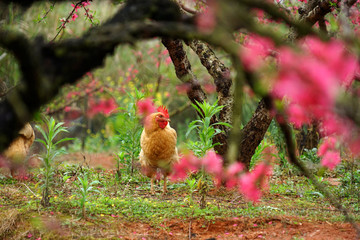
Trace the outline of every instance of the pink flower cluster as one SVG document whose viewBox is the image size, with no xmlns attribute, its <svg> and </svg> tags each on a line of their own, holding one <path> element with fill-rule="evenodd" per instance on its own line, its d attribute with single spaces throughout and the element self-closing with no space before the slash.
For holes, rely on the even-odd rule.
<svg viewBox="0 0 360 240">
<path fill-rule="evenodd" d="M 81 4 L 71 4 L 71 7 L 75 10 L 75 14 L 74 12 L 71 17 L 72 21 L 75 21 L 78 17 L 77 13 L 78 9 L 82 8 L 80 7 L 85 7 L 89 5 L 90 5 L 90 1 L 88 0 L 86 1 L 82 1 Z M 88 10 L 89 9 L 85 10 L 88 11 Z M 87 14 L 86 12 L 85 15 Z"/>
<path fill-rule="evenodd" d="M 206 8 L 202 8 L 200 13 L 196 18 L 196 24 L 199 31 L 203 33 L 211 33 L 214 29 L 216 25 L 216 5 L 215 1 L 210 1 L 209 0 L 208 5 Z"/>
<path fill-rule="evenodd" d="M 258 164 L 251 172 L 243 173 L 244 169 L 244 165 L 238 162 L 232 164 L 226 169 L 223 168 L 223 161 L 221 157 L 211 150 L 202 158 L 198 158 L 191 153 L 188 153 L 183 156 L 178 163 L 174 164 L 172 174 L 169 178 L 173 181 L 183 180 L 188 177 L 188 173 L 194 173 L 203 168 L 208 173 L 215 177 L 215 182 L 219 184 L 224 183 L 228 189 L 238 186 L 240 191 L 248 200 L 256 202 L 261 196 L 261 188 L 265 187 L 266 184 L 265 177 L 271 174 L 271 167 L 264 163 Z"/>
<path fill-rule="evenodd" d="M 91 98 L 89 101 L 89 108 L 87 114 L 89 118 L 91 118 L 95 116 L 95 115 L 99 113 L 103 114 L 107 116 L 114 112 L 117 108 L 118 106 L 116 102 L 113 98 L 106 99 L 102 99 L 98 101 L 94 100 L 96 99 Z"/>
<path fill-rule="evenodd" d="M 290 105 L 288 113 L 291 119 L 300 119 L 306 123 L 313 118 L 321 118 L 332 112 L 337 95 L 342 86 L 347 87 L 351 84 L 357 67 L 357 59 L 346 52 L 342 43 L 334 40 L 326 43 L 314 38 L 308 38 L 299 53 L 289 48 L 283 48 L 279 49 L 279 72 L 277 77 L 277 81 L 273 89 L 273 94 L 281 98 L 286 97 L 290 101 Z M 301 121 L 297 120 L 296 124 L 301 126 Z"/>
<path fill-rule="evenodd" d="M 156 112 L 156 109 L 153 102 L 152 98 L 145 98 L 140 100 L 136 103 L 137 109 L 137 115 L 139 115 L 141 117 L 145 117 L 152 113 Z"/>
<path fill-rule="evenodd" d="M 279 72 L 277 80 L 273 90 L 273 94 L 282 98 L 286 96 L 290 101 L 290 104 L 297 104 L 297 110 L 293 112 L 300 116 L 300 111 L 309 118 L 320 118 L 332 114 L 336 98 L 342 87 L 348 88 L 352 82 L 358 65 L 357 60 L 354 56 L 349 54 L 345 51 L 345 47 L 341 42 L 334 40 L 326 43 L 314 38 L 307 38 L 300 52 L 295 52 L 289 48 L 283 48 L 279 50 Z M 291 112 L 288 114 L 291 116 Z"/>
<path fill-rule="evenodd" d="M 271 175 L 272 173 L 272 167 L 264 163 L 261 163 L 256 166 L 255 167 L 252 171 L 245 174 L 240 178 L 240 190 L 244 195 L 246 198 L 254 202 L 258 201 L 258 200 L 261 196 L 261 190 L 259 189 L 262 189 L 266 187 L 267 181 L 265 181 L 265 177 Z"/>
<path fill-rule="evenodd" d="M 352 135 L 351 124 L 348 120 L 338 115 L 335 111 L 335 106 L 337 98 L 340 94 L 345 92 L 351 85 L 358 68 L 358 61 L 355 56 L 346 51 L 345 45 L 341 41 L 335 40 L 325 42 L 313 37 L 307 37 L 298 51 L 285 47 L 278 49 L 278 73 L 276 81 L 271 94 L 276 98 L 285 99 L 288 104 L 287 109 L 287 113 L 290 122 L 294 123 L 295 127 L 300 127 L 304 124 L 308 124 L 315 120 L 321 122 L 322 134 L 326 136 L 335 135 L 342 136 L 343 141 L 353 143 Z M 338 151 L 331 150 L 326 152 L 320 151 L 318 155 L 322 157 L 322 164 L 332 169 L 340 162 L 340 155 Z M 327 141 L 323 144 L 328 144 Z"/>
<path fill-rule="evenodd" d="M 239 56 L 246 70 L 253 71 L 260 68 L 264 62 L 264 59 L 268 56 L 269 56 L 272 51 L 275 47 L 273 41 L 268 38 L 263 37 L 256 35 L 250 35 L 250 37 L 245 41 L 244 46 L 239 53 Z"/>
<path fill-rule="evenodd" d="M 341 162 L 340 153 L 340 152 L 336 147 L 336 139 L 333 137 L 329 137 L 324 140 L 324 141 L 318 150 L 318 156 L 322 157 L 321 162 L 322 165 L 332 170 Z"/>
</svg>

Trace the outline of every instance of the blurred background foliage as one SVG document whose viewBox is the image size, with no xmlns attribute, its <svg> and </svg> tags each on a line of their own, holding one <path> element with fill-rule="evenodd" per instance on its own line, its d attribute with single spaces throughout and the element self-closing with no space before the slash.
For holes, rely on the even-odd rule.
<svg viewBox="0 0 360 240">
<path fill-rule="evenodd" d="M 171 125 L 178 131 L 178 144 L 186 141 L 185 135 L 187 124 L 196 118 L 196 111 L 191 108 L 186 93 L 186 88 L 176 76 L 173 65 L 166 49 L 161 43 L 161 39 L 155 38 L 145 42 L 138 42 L 133 45 L 122 45 L 117 48 L 114 55 L 107 57 L 102 68 L 97 69 L 87 74 L 74 85 L 68 85 L 62 88 L 58 96 L 41 109 L 40 113 L 55 117 L 59 121 L 64 121 L 69 129 L 71 136 L 77 137 L 70 149 L 75 151 L 82 150 L 93 152 L 104 151 L 111 151 L 117 149 L 121 140 L 115 136 L 122 132 L 131 132 L 131 127 L 124 115 L 134 102 L 136 88 L 146 97 L 152 97 L 157 105 L 164 105 L 168 108 L 172 121 Z M 15 28 L 31 38 L 41 35 L 47 41 L 51 41 L 57 34 L 63 20 L 67 18 L 72 10 L 71 3 L 59 3 L 39 2 L 25 10 L 11 4 L 2 14 L 8 14 L 1 23 L 2 27 Z M 86 17 L 84 9 L 80 8 L 77 13 L 79 17 L 74 21 L 67 23 L 65 29 L 58 36 L 55 41 L 79 37 L 94 25 L 103 23 L 115 13 L 121 5 L 121 1 L 92 1 L 88 12 L 94 16 L 91 21 Z M 13 56 L 0 48 L 0 80 L 4 82 L 9 90 L 20 83 L 21 76 L 17 63 Z M 217 97 L 212 78 L 201 64 L 199 58 L 189 47 L 185 46 L 192 68 L 208 97 L 208 101 L 213 104 Z M 244 119 L 243 125 L 250 119 L 258 101 L 250 94 L 245 94 Z M 216 51 L 217 55 L 226 65 L 230 67 L 230 61 L 224 52 Z M 105 106 L 100 103 L 102 102 L 109 107 L 108 112 L 96 111 L 96 106 Z M 190 133 L 189 138 L 194 140 L 195 135 Z"/>
</svg>

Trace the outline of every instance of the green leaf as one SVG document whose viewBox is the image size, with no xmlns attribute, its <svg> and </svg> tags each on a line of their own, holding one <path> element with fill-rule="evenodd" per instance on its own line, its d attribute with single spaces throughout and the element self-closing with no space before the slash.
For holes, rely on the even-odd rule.
<svg viewBox="0 0 360 240">
<path fill-rule="evenodd" d="M 47 144 L 44 140 L 38 138 L 34 140 L 37 142 L 38 142 L 42 143 L 45 147 Z"/>
<path fill-rule="evenodd" d="M 197 111 L 200 115 L 200 116 L 204 117 L 203 113 L 202 112 L 198 106 L 192 103 L 192 105 Z M 196 102 L 200 107 L 200 103 L 196 101 Z"/>
<path fill-rule="evenodd" d="M 232 128 L 232 125 L 228 123 L 222 122 L 217 122 L 219 123 L 215 123 L 211 125 L 221 125 L 226 126 L 230 128 Z"/>
<path fill-rule="evenodd" d="M 189 127 L 185 135 L 185 137 L 189 137 L 188 136 L 192 130 L 197 129 L 195 128 L 200 128 L 200 126 L 198 125 L 194 125 L 190 127 Z"/>
<path fill-rule="evenodd" d="M 46 133 L 45 132 L 40 126 L 36 125 L 35 124 L 35 128 L 41 133 L 45 140 L 46 139 L 48 138 Z"/>
<path fill-rule="evenodd" d="M 56 146 L 56 145 L 66 141 L 72 141 L 76 138 L 64 138 L 60 140 L 53 145 Z"/>
<path fill-rule="evenodd" d="M 72 177 L 70 176 L 63 176 L 63 180 L 64 182 L 70 178 Z"/>
</svg>

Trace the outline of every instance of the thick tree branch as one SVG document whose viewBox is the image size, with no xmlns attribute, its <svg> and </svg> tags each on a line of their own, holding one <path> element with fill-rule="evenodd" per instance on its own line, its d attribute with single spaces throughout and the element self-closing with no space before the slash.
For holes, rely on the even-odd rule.
<svg viewBox="0 0 360 240">
<path fill-rule="evenodd" d="M 54 43 L 46 43 L 40 38 L 30 41 L 23 35 L 14 31 L 0 29 L 0 46 L 14 54 L 18 61 L 22 72 L 22 86 L 8 94 L 6 100 L 0 104 L 0 151 L 4 149 L 15 136 L 24 123 L 31 120 L 34 113 L 44 104 L 54 97 L 61 86 L 66 83 L 73 83 L 91 69 L 101 66 L 107 54 L 111 54 L 117 45 L 123 43 L 132 43 L 140 39 L 145 39 L 161 35 L 177 35 L 174 19 L 178 19 L 179 14 L 172 14 L 179 10 L 177 5 L 170 1 L 164 0 L 155 0 L 149 1 L 133 0 L 126 5 L 107 23 L 102 27 L 90 29 L 83 37 Z M 157 19 L 169 17 L 169 25 L 151 22 L 143 23 L 146 17 Z M 189 37 L 188 32 L 194 32 L 195 28 L 190 25 L 182 25 L 180 32 Z M 137 14 L 128 14 L 129 7 L 134 12 L 138 8 L 143 10 L 136 12 L 143 14 L 142 18 Z M 136 23 L 126 23 L 134 19 L 139 21 Z M 149 11 L 145 15 L 146 7 Z"/>
<path fill-rule="evenodd" d="M 195 104 L 198 102 L 202 102 L 206 99 L 206 95 L 204 91 L 203 91 L 199 82 L 194 74 L 191 69 L 191 65 L 188 59 L 185 51 L 183 48 L 183 44 L 181 40 L 175 40 L 167 38 L 163 38 L 162 41 L 163 45 L 167 48 L 172 61 L 174 65 L 177 77 L 185 84 L 187 85 L 187 94 L 189 99 Z"/>
<path fill-rule="evenodd" d="M 321 22 L 327 14 L 331 12 L 332 8 L 332 4 L 337 4 L 341 2 L 342 1 L 333 2 L 335 1 L 323 0 L 312 0 L 314 1 L 309 1 L 308 5 L 305 10 L 301 15 L 301 17 L 299 23 L 302 25 L 308 24 L 311 28 L 315 23 L 319 21 Z M 302 36 L 293 28 L 293 31 L 289 34 L 289 38 L 290 40 L 294 40 Z M 356 0 L 348 0 L 350 1 L 346 1 L 346 6 L 349 8 L 353 5 L 355 4 Z"/>
<path fill-rule="evenodd" d="M 244 127 L 241 132 L 241 137 L 239 142 L 239 146 L 238 161 L 244 163 L 246 167 L 249 167 L 251 159 L 254 154 L 257 147 L 262 141 L 269 126 L 273 118 L 271 114 L 266 105 L 265 98 L 263 98 L 259 103 L 252 117 L 248 123 Z"/>
</svg>

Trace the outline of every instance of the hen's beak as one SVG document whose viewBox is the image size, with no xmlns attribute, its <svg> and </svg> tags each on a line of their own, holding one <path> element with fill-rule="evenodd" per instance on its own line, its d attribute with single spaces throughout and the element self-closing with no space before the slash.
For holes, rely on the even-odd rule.
<svg viewBox="0 0 360 240">
<path fill-rule="evenodd" d="M 170 122 L 172 121 L 168 118 L 164 118 L 165 121 Z"/>
</svg>

